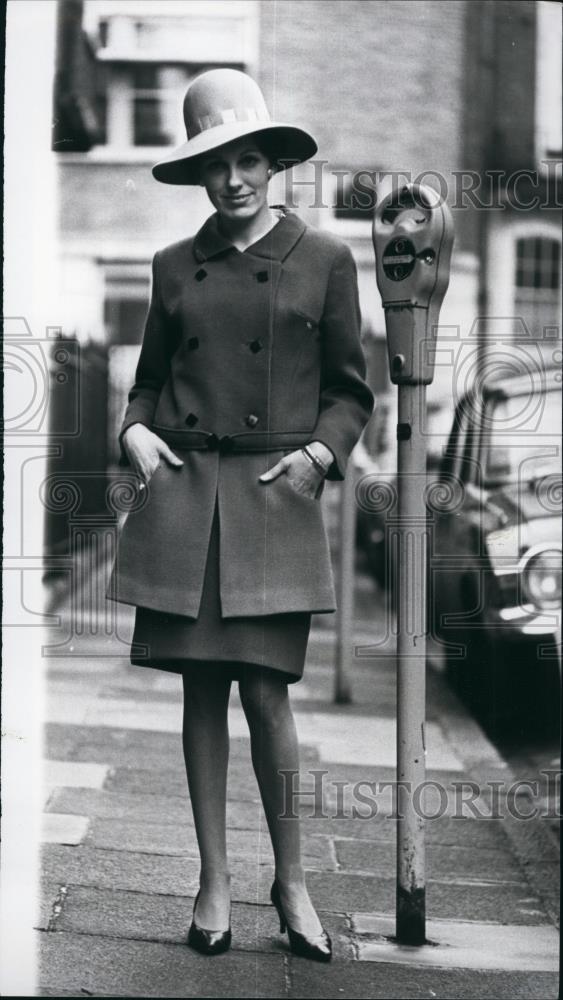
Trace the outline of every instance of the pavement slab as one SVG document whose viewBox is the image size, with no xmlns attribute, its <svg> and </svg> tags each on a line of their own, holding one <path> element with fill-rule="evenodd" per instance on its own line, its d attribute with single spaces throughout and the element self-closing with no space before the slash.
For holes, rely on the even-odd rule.
<svg viewBox="0 0 563 1000">
<path fill-rule="evenodd" d="M 42 786 L 46 797 L 50 795 L 53 790 L 59 787 L 69 787 L 99 789 L 103 787 L 109 772 L 109 766 L 97 763 L 50 759 L 44 759 L 41 763 L 43 774 Z"/>
<path fill-rule="evenodd" d="M 252 952 L 230 951 L 210 960 L 184 945 L 147 942 L 102 936 L 56 932 L 39 932 L 41 936 L 41 965 L 39 979 L 42 988 L 55 987 L 59 990 L 76 990 L 78 994 L 170 998 L 183 997 L 213 998 L 224 996 L 236 998 L 261 997 L 283 997 L 287 995 L 284 956 Z"/>
<path fill-rule="evenodd" d="M 150 795 L 131 794 L 78 788 L 55 789 L 47 806 L 47 811 L 84 815 L 112 819 L 122 819 L 149 822 L 158 822 L 184 826 L 191 820 L 191 812 L 186 788 L 184 796 Z"/>
<path fill-rule="evenodd" d="M 371 763 L 379 766 L 394 767 L 396 763 L 396 719 L 383 717 L 376 713 L 361 715 L 342 708 L 340 712 L 319 712 L 301 711 L 302 703 L 295 706 L 295 717 L 300 743 L 314 745 L 318 748 L 321 761 L 367 765 Z M 442 768 L 456 772 L 463 772 L 463 764 L 444 738 L 439 725 L 430 722 L 427 727 L 426 743 L 427 747 L 427 763 L 429 768 Z M 241 735 L 241 719 L 234 708 L 229 714 L 229 725 L 234 735 Z"/>
<path fill-rule="evenodd" d="M 142 768 L 135 766 L 118 766 L 113 768 L 104 785 L 105 790 L 117 793 L 148 795 L 163 795 L 187 799 L 186 773 L 183 767 L 170 767 L 159 769 Z"/>
<path fill-rule="evenodd" d="M 426 871 L 428 879 L 473 881 L 477 882 L 527 884 L 525 875 L 515 859 L 501 850 L 476 849 L 472 847 L 447 846 L 428 844 L 426 852 Z M 369 873 L 375 871 L 394 870 L 396 862 L 395 844 L 370 844 L 364 841 L 342 840 L 335 840 L 334 845 L 340 870 L 350 870 Z"/>
<path fill-rule="evenodd" d="M 444 919 L 497 921 L 501 913 L 503 921 L 517 924 L 536 924 L 547 923 L 548 919 L 537 896 L 526 883 L 515 884 L 461 881 L 428 880 L 426 888 L 427 912 Z M 316 904 L 321 909 L 348 913 L 358 910 L 370 913 L 375 908 L 384 912 L 393 912 L 395 904 L 396 880 L 393 866 L 385 871 L 370 875 L 339 872 L 326 874 L 312 871 L 308 875 L 308 884 Z"/>
<path fill-rule="evenodd" d="M 359 935 L 371 935 L 375 940 L 360 940 L 358 957 L 362 961 L 387 961 L 419 967 L 432 966 L 439 967 L 532 972 L 542 971 L 557 972 L 559 935 L 554 926 L 511 926 L 488 923 L 451 922 L 432 920 L 427 921 L 426 934 L 430 945 L 411 947 L 397 944 L 395 940 L 395 922 L 392 917 L 376 914 L 352 914 L 352 927 Z"/>
<path fill-rule="evenodd" d="M 47 879 L 63 885 L 70 884 L 95 886 L 108 889 L 151 892 L 178 895 L 189 895 L 195 892 L 199 883 L 199 866 L 195 859 L 171 857 L 121 851 L 97 850 L 84 845 L 73 848 L 56 845 L 47 845 L 42 850 L 42 870 Z"/>
<path fill-rule="evenodd" d="M 374 763 L 389 767 L 396 766 L 396 723 L 393 717 L 380 716 L 372 712 L 361 715 L 350 711 L 320 711 L 302 711 L 304 703 L 296 700 L 295 707 L 296 726 L 301 743 L 312 745 L 318 749 L 321 760 L 357 764 Z M 180 734 L 182 726 L 182 707 L 180 699 L 158 701 L 157 705 L 149 697 L 131 698 L 108 693 L 103 698 L 99 689 L 77 692 L 68 683 L 49 686 L 47 702 L 47 717 L 50 722 L 89 726 L 103 726 Z M 426 738 L 428 767 L 463 772 L 463 764 L 443 735 L 439 725 L 428 721 Z M 233 736 L 247 736 L 248 726 L 243 710 L 233 704 L 229 709 L 229 729 Z"/>
<path fill-rule="evenodd" d="M 134 766 L 148 768 L 167 769 L 173 762 L 177 763 L 179 771 L 183 771 L 184 767 L 181 742 L 176 734 L 155 733 L 115 728 L 75 725 L 68 720 L 61 723 L 47 722 L 44 727 L 44 744 L 49 756 L 59 759 L 73 759 L 81 761 L 103 763 L 113 766 Z M 56 753 L 56 747 L 66 748 L 66 753 Z"/>
<path fill-rule="evenodd" d="M 104 890 L 69 885 L 63 909 L 54 926 L 57 931 L 180 944 L 184 944 L 191 919 L 194 900 L 190 897 Z M 284 956 L 289 954 L 286 936 L 280 935 L 277 914 L 271 905 L 255 905 L 234 903 L 232 911 L 233 949 L 268 953 Z M 348 920 L 338 915 L 328 915 L 323 923 L 333 939 L 335 958 L 342 960 L 351 959 L 354 953 Z"/>
<path fill-rule="evenodd" d="M 134 891 L 140 891 L 178 895 L 193 895 L 199 883 L 199 865 L 197 858 L 154 855 L 124 851 L 97 850 L 85 845 L 73 848 L 50 845 L 43 850 L 43 869 L 47 878 L 58 882 Z M 478 919 L 497 921 L 500 913 L 506 923 L 535 925 L 549 922 L 538 898 L 525 881 L 521 884 L 465 881 L 459 880 L 427 881 L 427 911 L 443 919 Z M 374 911 L 391 912 L 394 907 L 396 884 L 393 869 L 370 875 L 357 873 L 308 871 L 308 884 L 315 904 L 320 910 L 338 913 Z M 233 899 L 248 902 L 267 901 L 273 871 L 266 865 L 232 859 L 231 867 L 233 882 Z"/>
<path fill-rule="evenodd" d="M 96 818 L 91 821 L 84 842 L 88 845 L 96 848 L 153 854 L 198 857 L 198 849 L 193 826 L 186 824 L 179 825 Z M 243 859 L 272 867 L 274 862 L 270 839 L 265 829 L 244 830 L 229 828 L 227 832 L 228 854 L 231 859 Z M 316 836 L 304 839 L 303 854 L 305 866 L 325 870 L 336 870 L 338 866 L 332 842 L 329 838 Z"/>
<path fill-rule="evenodd" d="M 47 811 L 62 813 L 71 813 L 109 819 L 119 819 L 186 826 L 192 826 L 193 822 L 187 788 L 182 796 L 173 796 L 153 794 L 145 795 L 85 789 L 68 788 L 55 790 L 49 801 Z M 246 801 L 229 800 L 227 810 L 228 824 L 242 829 L 254 829 L 265 824 L 265 820 L 257 790 Z"/>
<path fill-rule="evenodd" d="M 161 770 L 132 767 L 114 767 L 104 783 L 104 789 L 112 792 L 144 794 L 162 794 L 187 798 L 186 775 L 182 761 L 181 768 L 169 767 Z M 248 749 L 248 756 L 235 757 L 231 756 L 228 778 L 228 798 L 237 801 L 257 801 L 259 797 L 258 786 L 250 760 L 250 754 Z M 305 769 L 303 782 L 308 780 L 308 773 Z"/>
<path fill-rule="evenodd" d="M 42 815 L 41 830 L 41 843 L 68 845 L 77 845 L 84 841 L 88 832 L 89 820 L 87 816 L 63 813 L 47 812 Z"/>
<path fill-rule="evenodd" d="M 356 962 L 352 972 L 349 964 L 337 964 L 311 969 L 311 963 L 293 957 L 290 961 L 290 980 L 289 997 L 299 1000 L 304 997 L 322 1000 L 427 1000 L 432 997 L 438 1000 L 537 1000 L 555 1000 L 558 994 L 557 977 L 552 973 L 517 973 L 415 968 L 391 963 Z"/>
<path fill-rule="evenodd" d="M 159 703 L 158 710 L 150 703 L 131 698 L 127 700 L 97 698 L 98 692 L 89 691 L 77 692 L 70 688 L 66 690 L 49 690 L 46 709 L 48 721 L 63 724 L 67 721 L 75 725 L 99 727 L 103 726 L 167 733 L 181 733 L 182 723 L 182 706 L 179 700 L 175 703 Z"/>
<path fill-rule="evenodd" d="M 454 846 L 472 846 L 476 849 L 496 849 L 506 852 L 510 848 L 506 837 L 504 821 L 498 819 L 474 819 L 445 815 L 425 823 L 426 842 Z M 396 842 L 396 820 L 388 815 L 378 815 L 374 817 L 359 819 L 350 817 L 320 818 L 304 815 L 302 819 L 302 828 L 306 836 L 309 830 L 338 839 L 348 839 L 359 842 L 388 841 Z"/>
</svg>

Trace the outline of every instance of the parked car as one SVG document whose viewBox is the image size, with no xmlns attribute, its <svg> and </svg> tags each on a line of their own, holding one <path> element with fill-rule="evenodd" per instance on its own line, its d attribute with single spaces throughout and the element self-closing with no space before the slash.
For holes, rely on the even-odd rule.
<svg viewBox="0 0 563 1000">
<path fill-rule="evenodd" d="M 450 433 L 438 470 L 428 465 L 427 505 L 430 540 L 428 588 L 429 628 L 443 652 L 449 682 L 486 725 L 497 729 L 517 720 L 532 728 L 553 727 L 558 725 L 560 698 L 561 586 L 561 372 L 548 369 L 534 385 L 528 375 L 487 381 L 481 390 L 467 393 L 457 404 Z M 393 522 L 397 518 L 395 478 L 373 476 L 370 493 L 375 503 L 359 503 L 358 536 L 378 583 L 394 592 L 396 581 L 395 548 L 389 544 Z"/>
<path fill-rule="evenodd" d="M 428 501 L 432 543 L 429 578 L 431 623 L 444 650 L 448 677 L 466 702 L 492 727 L 520 717 L 539 727 L 557 725 L 560 705 L 561 566 L 561 371 L 544 371 L 540 386 L 532 385 L 529 375 L 488 381 L 480 392 L 469 393 L 459 402 L 435 489 L 429 488 Z"/>
<path fill-rule="evenodd" d="M 397 420 L 396 391 L 394 396 L 378 401 L 376 415 L 385 425 L 378 435 L 381 446 L 376 459 L 360 446 L 356 449 L 355 458 L 360 477 L 357 492 L 358 505 L 357 516 L 357 546 L 364 554 L 371 574 L 384 591 L 388 591 L 394 603 L 394 550 L 389 546 L 390 534 L 397 517 L 397 500 L 395 430 Z M 445 402 L 428 405 L 424 429 L 427 451 L 427 471 L 429 484 L 435 481 L 439 473 L 444 447 L 447 441 L 451 423 L 451 411 Z"/>
</svg>

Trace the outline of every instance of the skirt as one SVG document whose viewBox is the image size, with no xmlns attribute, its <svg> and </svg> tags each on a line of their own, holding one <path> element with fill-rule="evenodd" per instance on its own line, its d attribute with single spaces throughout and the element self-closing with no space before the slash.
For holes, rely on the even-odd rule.
<svg viewBox="0 0 563 1000">
<path fill-rule="evenodd" d="M 219 556 L 219 512 L 216 498 L 205 571 L 199 615 L 196 619 L 137 606 L 132 644 L 131 664 L 180 673 L 193 669 L 212 669 L 214 674 L 238 681 L 245 671 L 254 667 L 268 668 L 283 674 L 285 682 L 297 682 L 303 674 L 312 613 L 308 611 L 291 612 L 258 616 L 223 618 L 221 612 Z"/>
</svg>

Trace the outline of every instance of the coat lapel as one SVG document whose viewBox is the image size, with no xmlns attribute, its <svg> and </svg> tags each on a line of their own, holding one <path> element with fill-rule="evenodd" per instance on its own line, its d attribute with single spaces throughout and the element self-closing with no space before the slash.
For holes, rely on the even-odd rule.
<svg viewBox="0 0 563 1000">
<path fill-rule="evenodd" d="M 306 228 L 305 223 L 297 216 L 287 212 L 282 219 L 264 236 L 245 250 L 245 254 L 279 262 L 283 261 L 301 238 Z M 194 243 L 194 255 L 199 263 L 233 249 L 233 244 L 219 231 L 217 213 L 214 213 L 204 224 L 195 236 Z"/>
</svg>

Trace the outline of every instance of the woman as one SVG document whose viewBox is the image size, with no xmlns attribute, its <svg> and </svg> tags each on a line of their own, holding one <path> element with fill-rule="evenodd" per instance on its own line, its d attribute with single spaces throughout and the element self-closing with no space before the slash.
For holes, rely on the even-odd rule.
<svg viewBox="0 0 563 1000">
<path fill-rule="evenodd" d="M 207 955 L 226 950 L 231 942 L 229 877 L 226 848 L 227 711 L 231 681 L 236 678 L 250 731 L 252 758 L 273 845 L 276 877 L 270 894 L 294 952 L 323 962 L 331 958 L 331 944 L 307 894 L 297 820 L 284 818 L 282 770 L 298 770 L 298 747 L 287 687 L 302 675 L 312 613 L 336 610 L 329 551 L 319 500 L 326 478 L 343 479 L 348 456 L 370 415 L 374 399 L 365 381 L 355 267 L 349 249 L 333 237 L 310 229 L 295 215 L 267 206 L 267 185 L 274 172 L 313 156 L 318 147 L 304 130 L 271 121 L 258 86 L 246 75 L 235 70 L 216 70 L 201 74 L 189 88 L 184 102 L 187 142 L 152 170 L 159 182 L 204 185 L 215 211 L 196 235 L 157 252 L 153 262 L 153 290 L 138 367 L 120 434 L 123 457 L 141 478 L 139 501 L 125 522 L 108 596 L 137 606 L 131 662 L 182 673 L 184 689 L 184 754 L 201 862 L 200 885 L 187 942 Z"/>
</svg>

